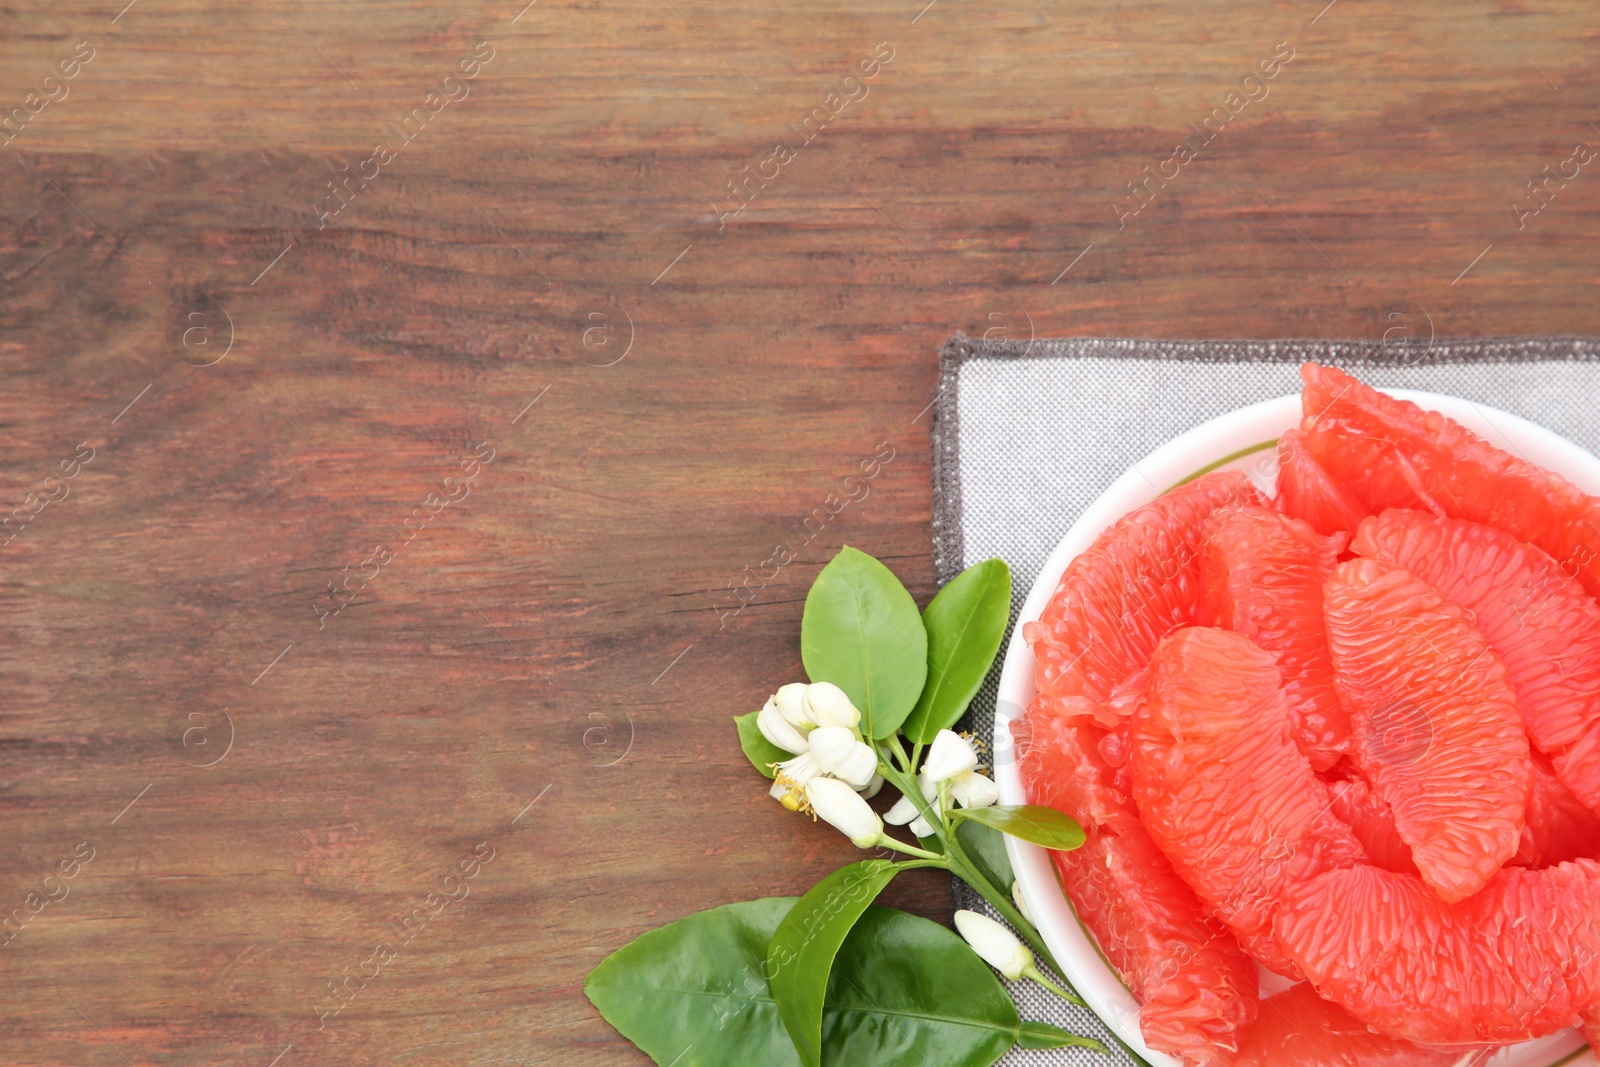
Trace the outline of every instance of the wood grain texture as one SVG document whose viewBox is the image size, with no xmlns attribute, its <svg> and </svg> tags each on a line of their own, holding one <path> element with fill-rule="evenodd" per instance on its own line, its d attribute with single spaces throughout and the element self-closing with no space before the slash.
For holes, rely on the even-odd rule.
<svg viewBox="0 0 1600 1067">
<path fill-rule="evenodd" d="M 1 548 L 0 911 L 32 915 L 1 951 L 0 1061 L 10 1064 L 240 1064 L 642 1063 L 581 997 L 586 971 L 637 933 L 707 905 L 803 889 L 854 850 L 770 804 L 736 749 L 729 720 L 799 673 L 798 622 L 806 584 L 844 542 L 887 559 L 923 604 L 932 593 L 927 436 L 938 346 L 950 332 L 1217 337 L 1600 333 L 1594 283 L 1600 174 L 1526 189 L 1600 136 L 1593 8 L 1583 0 L 1296 1 L 707 4 L 699 0 L 419 4 L 114 2 L 0 8 L 0 115 L 55 92 L 0 151 L 0 516 L 63 490 Z M 1295 57 L 1123 226 L 1116 204 L 1283 42 Z M 401 949 L 397 926 L 485 841 L 495 858 Z M 862 458 L 893 449 L 869 493 L 808 538 L 803 524 Z M 883 43 L 895 57 L 807 145 L 797 129 Z M 394 131 L 483 41 L 494 56 L 404 144 Z M 796 152 L 734 218 L 728 188 L 783 143 Z M 889 901 L 937 917 L 948 908 L 944 882 L 932 876 L 894 886 Z M 782 543 L 804 547 L 747 605 L 731 591 Z M 342 166 L 357 173 L 382 142 L 394 157 L 321 207 Z M 95 55 L 63 88 L 42 81 L 82 41 Z M 327 983 L 378 970 L 336 1017 Z M 70 881 L 44 881 L 86 841 L 94 856 Z M 364 571 L 336 616 L 326 589 Z M 468 494 L 424 522 L 430 494 Z M 463 458 L 494 452 L 463 486 Z"/>
</svg>

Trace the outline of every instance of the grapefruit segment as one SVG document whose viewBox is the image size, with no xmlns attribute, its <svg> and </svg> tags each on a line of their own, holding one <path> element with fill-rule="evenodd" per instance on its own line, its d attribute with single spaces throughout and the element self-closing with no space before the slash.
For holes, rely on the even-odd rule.
<svg viewBox="0 0 1600 1067">
<path fill-rule="evenodd" d="M 1340 1007 L 1319 997 L 1309 984 L 1301 983 L 1264 1001 L 1258 1019 L 1246 1037 L 1234 1067 L 1457 1067 L 1463 1058 L 1461 1052 L 1422 1048 L 1412 1043 L 1376 1034 Z"/>
<path fill-rule="evenodd" d="M 1140 1004 L 1140 1031 L 1149 1047 L 1173 1055 L 1190 1067 L 1225 1067 L 1232 1063 L 1243 1032 L 1256 1017 L 1259 1003 L 1255 969 L 1232 936 L 1215 921 L 1204 917 L 1201 903 L 1178 877 L 1135 818 L 1120 817 L 1114 826 L 1089 831 L 1082 848 L 1052 855 L 1074 909 Z"/>
<path fill-rule="evenodd" d="M 1372 792 L 1367 782 L 1358 776 L 1330 782 L 1329 788 L 1333 813 L 1350 827 L 1365 849 L 1369 861 L 1382 869 L 1416 875 L 1418 871 L 1409 846 L 1400 836 L 1396 826 L 1392 809 Z"/>
<path fill-rule="evenodd" d="M 1085 827 L 1086 843 L 1077 850 L 1051 853 L 1075 912 L 1141 1004 L 1141 1030 L 1149 1046 L 1180 1058 L 1191 1067 L 1223 1067 L 1230 1063 L 1241 1033 L 1254 1018 L 1258 1002 L 1255 970 L 1234 939 L 1213 919 L 1144 831 L 1128 793 L 1126 770 L 1111 766 L 1101 753 L 1117 735 L 1074 712 L 1067 700 L 1039 694 L 1024 717 L 1012 723 L 1020 772 L 1031 802 L 1054 807 L 1078 820 Z M 1121 726 L 1124 750 L 1129 725 Z"/>
<path fill-rule="evenodd" d="M 1025 716 L 1011 723 L 1015 750 L 1030 802 L 1056 808 L 1086 827 L 1103 825 L 1117 815 L 1136 815 L 1127 774 L 1108 763 L 1101 746 L 1113 735 L 1090 720 L 1072 712 L 1070 698 L 1054 698 L 1039 693 Z"/>
<path fill-rule="evenodd" d="M 1340 484 L 1307 452 L 1299 430 L 1289 430 L 1278 441 L 1278 471 L 1273 506 L 1284 514 L 1305 521 L 1321 534 L 1328 535 L 1354 530 L 1370 512 L 1350 491 Z"/>
<path fill-rule="evenodd" d="M 1532 763 L 1531 787 L 1525 825 L 1518 848 L 1517 862 L 1532 867 L 1541 867 L 1579 858 L 1600 859 L 1600 816 L 1573 794 L 1557 776 L 1545 758 L 1535 753 Z"/>
<path fill-rule="evenodd" d="M 1236 935 L 1247 952 L 1272 970 L 1295 976 L 1293 966 L 1278 950 L 1272 934 L 1272 915 L 1285 888 L 1327 870 L 1364 860 L 1362 845 L 1331 812 L 1328 794 L 1293 741 L 1288 708 L 1273 658 L 1240 634 L 1196 626 L 1178 631 L 1160 645 L 1151 663 L 1146 703 L 1134 714 L 1132 746 L 1133 793 L 1146 829 L 1179 875 Z"/>
<path fill-rule="evenodd" d="M 1600 818 L 1559 781 L 1545 758 L 1535 753 L 1531 761 L 1532 777 L 1525 819 L 1515 856 L 1508 863 L 1537 868 L 1581 858 L 1600 858 Z M 1349 825 L 1364 847 L 1370 862 L 1383 869 L 1402 873 L 1419 874 L 1409 847 L 1399 835 L 1392 810 L 1372 793 L 1368 784 L 1357 774 L 1329 782 L 1333 813 Z"/>
<path fill-rule="evenodd" d="M 1349 720 L 1334 688 L 1332 663 L 1327 650 L 1322 600 L 1324 583 L 1330 577 L 1348 535 L 1320 536 L 1310 525 L 1263 507 L 1238 507 L 1216 511 L 1208 521 L 1200 555 L 1200 577 L 1203 590 L 1199 621 L 1241 633 L 1274 657 L 1280 673 L 1296 741 L 1318 771 L 1334 766 L 1349 745 Z"/>
<path fill-rule="evenodd" d="M 1555 769 L 1566 785 L 1592 810 L 1600 813 L 1600 722 L 1590 725 L 1573 744 L 1554 758 Z"/>
<path fill-rule="evenodd" d="M 1402 566 L 1472 614 L 1475 625 L 1503 664 L 1518 698 L 1529 739 L 1537 750 L 1558 757 L 1568 754 L 1589 729 L 1600 723 L 1600 606 L 1542 550 L 1502 530 L 1466 520 L 1443 519 L 1407 510 L 1390 510 L 1362 522 L 1351 547 L 1361 555 Z M 1569 755 L 1557 765 L 1569 788 L 1600 808 L 1600 753 L 1583 750 Z"/>
<path fill-rule="evenodd" d="M 1280 947 L 1302 968 L 1321 995 L 1335 1001 L 1364 1023 L 1392 1036 L 1427 1044 L 1509 1043 L 1540 1037 L 1578 1023 L 1581 1015 L 1600 1009 L 1600 932 L 1600 862 L 1578 861 L 1538 871 L 1511 868 L 1498 874 L 1478 894 L 1453 904 L 1441 900 L 1418 878 L 1365 866 L 1336 870 L 1291 888 L 1274 924 Z"/>
<path fill-rule="evenodd" d="M 1494 526 L 1542 548 L 1593 595 L 1600 595 L 1600 499 L 1587 495 L 1561 477 L 1498 448 L 1443 415 L 1381 393 L 1337 369 L 1307 363 L 1302 365 L 1302 436 L 1306 450 L 1371 512 L 1393 507 L 1441 510 L 1450 516 Z"/>
<path fill-rule="evenodd" d="M 1025 624 L 1022 630 L 1036 657 L 1037 690 L 1056 696 L 1083 696 L 1096 705 L 1105 705 L 1119 686 L 1147 662 L 1157 643 L 1176 627 L 1193 623 L 1198 597 L 1197 558 L 1203 521 L 1215 508 L 1229 504 L 1265 504 L 1265 500 L 1243 473 L 1220 470 L 1178 487 L 1120 519 L 1070 564 L 1039 620 Z"/>
<path fill-rule="evenodd" d="M 1458 901 L 1478 891 L 1517 850 L 1528 799 L 1531 765 L 1520 711 L 1505 670 L 1461 609 L 1401 567 L 1359 557 L 1341 564 L 1326 588 L 1327 631 L 1339 694 L 1351 715 L 1353 757 L 1377 796 L 1393 810 L 1398 833 L 1408 843 L 1423 879 L 1446 901 Z"/>
</svg>

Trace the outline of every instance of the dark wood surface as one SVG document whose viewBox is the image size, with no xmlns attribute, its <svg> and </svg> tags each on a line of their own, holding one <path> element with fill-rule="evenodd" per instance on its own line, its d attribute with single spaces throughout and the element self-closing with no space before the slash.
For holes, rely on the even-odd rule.
<svg viewBox="0 0 1600 1067">
<path fill-rule="evenodd" d="M 14 1065 L 642 1063 L 581 996 L 586 971 L 639 932 L 710 905 L 803 889 L 854 850 L 772 804 L 736 749 L 729 720 L 800 674 L 797 639 L 802 594 L 819 566 L 847 541 L 888 560 L 922 602 L 932 593 L 927 436 L 939 345 L 950 332 L 1220 337 L 1600 333 L 1594 286 L 1600 174 L 1571 160 L 1579 143 L 1600 145 L 1596 23 L 1588 0 L 1115 3 L 704 4 L 703 0 L 439 4 L 113 2 L 9 5 L 0 11 L 0 109 L 24 108 L 0 157 L 0 515 L 19 507 L 1 554 L 0 912 L 26 916 L 0 951 L 0 1062 Z M 740 586 L 862 460 L 889 448 L 895 458 L 773 578 Z M 1207 143 L 1193 130 L 1286 41 L 1295 56 Z M 1119 229 L 1117 204 L 1186 137 L 1199 151 Z M 945 883 L 932 875 L 893 886 L 888 901 L 936 917 L 948 909 Z M 401 942 L 402 920 L 433 893 L 467 894 Z M 842 80 L 885 41 L 894 58 L 862 89 Z M 376 972 L 336 1017 L 327 984 Z M 494 50 L 470 82 L 443 82 L 482 41 Z M 837 90 L 842 110 L 804 145 L 805 120 Z M 69 81 L 43 81 L 82 41 L 94 52 Z M 726 185 L 766 168 L 736 218 Z M 357 174 L 336 217 L 327 185 L 343 165 Z M 409 144 L 391 128 L 414 108 L 426 109 Z"/>
</svg>

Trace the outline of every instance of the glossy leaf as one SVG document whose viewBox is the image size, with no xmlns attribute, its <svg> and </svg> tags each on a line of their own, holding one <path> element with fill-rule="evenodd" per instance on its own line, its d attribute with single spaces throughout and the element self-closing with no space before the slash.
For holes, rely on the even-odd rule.
<svg viewBox="0 0 1600 1067">
<path fill-rule="evenodd" d="M 1053 808 L 1037 805 L 1025 805 L 1016 807 L 958 808 L 950 813 L 955 818 L 974 821 L 1029 842 L 1053 849 L 1064 851 L 1076 849 L 1084 843 L 1085 835 L 1080 825 L 1074 820 Z"/>
<path fill-rule="evenodd" d="M 843 867 L 816 884 L 790 911 L 774 934 L 766 954 L 767 972 L 782 1021 L 806 1067 L 820 1067 L 822 1052 L 822 1024 L 829 979 L 836 955 L 856 921 L 899 870 L 894 863 L 884 860 L 865 860 Z"/>
<path fill-rule="evenodd" d="M 723 1067 L 728 1064 L 769 1064 L 775 1067 L 801 1067 L 771 996 L 764 968 L 768 942 L 796 898 L 765 898 L 711 909 L 647 933 L 604 960 L 585 980 L 585 993 L 606 1020 L 656 1062 L 681 1067 Z"/>
<path fill-rule="evenodd" d="M 904 734 L 913 742 L 929 744 L 940 730 L 951 728 L 960 719 L 986 677 L 1000 648 L 1009 616 L 1012 583 L 1008 566 L 996 557 L 969 567 L 942 588 L 921 615 L 927 638 L 927 676 L 917 704 L 903 725 Z"/>
<path fill-rule="evenodd" d="M 789 760 L 793 755 L 773 744 L 761 733 L 757 725 L 758 712 L 751 712 L 746 715 L 735 717 L 741 748 L 752 764 L 769 779 L 775 778 L 775 771 L 770 764 Z"/>
<path fill-rule="evenodd" d="M 879 560 L 846 545 L 822 570 L 808 592 L 801 627 L 801 655 L 811 682 L 828 681 L 840 687 L 862 713 L 861 731 L 866 737 L 882 739 L 895 734 L 917 703 L 927 674 L 927 637 L 914 601 L 899 580 Z"/>
<path fill-rule="evenodd" d="M 1020 1038 L 1031 1047 L 1057 1047 L 1060 1033 L 1040 1023 L 1020 1023 L 1014 1006 L 992 971 L 949 928 L 902 912 L 872 905 L 860 915 L 834 959 L 823 1012 L 821 1062 L 827 1067 L 852 1067 L 859 1064 L 988 1067 Z M 766 979 L 766 946 L 796 898 L 770 898 L 710 909 L 644 935 L 602 962 L 585 981 L 585 992 L 608 1022 L 663 1067 L 724 1067 L 728 1064 L 802 1067 L 783 1025 Z"/>
<path fill-rule="evenodd" d="M 997 889 L 1008 894 L 1015 878 L 1005 847 L 1003 834 L 991 827 L 979 822 L 968 819 L 956 822 L 956 835 L 963 850 Z"/>
<path fill-rule="evenodd" d="M 835 960 L 824 1021 L 824 1067 L 879 1065 L 883 1067 L 989 1067 L 1019 1039 L 1020 1024 L 1015 1006 L 993 971 L 950 928 L 909 914 L 873 906 L 862 915 Z"/>
</svg>

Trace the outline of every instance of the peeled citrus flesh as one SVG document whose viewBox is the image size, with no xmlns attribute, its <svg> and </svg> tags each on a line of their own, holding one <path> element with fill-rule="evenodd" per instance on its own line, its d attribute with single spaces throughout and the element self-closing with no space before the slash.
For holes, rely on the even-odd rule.
<svg viewBox="0 0 1600 1067">
<path fill-rule="evenodd" d="M 1023 632 L 1037 659 L 1036 680 L 1038 691 L 1056 696 L 1081 696 L 1100 705 L 1109 701 L 1114 691 L 1147 662 L 1157 643 L 1176 627 L 1194 623 L 1199 594 L 1197 559 L 1204 520 L 1215 508 L 1227 504 L 1265 504 L 1265 500 L 1242 473 L 1217 471 L 1178 487 L 1121 518 L 1071 563 L 1039 620 L 1024 625 Z"/>
<path fill-rule="evenodd" d="M 1406 1041 L 1376 1034 L 1340 1007 L 1321 998 L 1308 984 L 1300 983 L 1263 1001 L 1259 1017 L 1246 1037 L 1234 1067 L 1458 1067 L 1462 1058 L 1461 1052 L 1424 1048 Z"/>
<path fill-rule="evenodd" d="M 1387 804 L 1373 794 L 1367 782 L 1358 775 L 1331 781 L 1328 785 L 1333 813 L 1349 826 L 1366 851 L 1368 862 L 1383 869 L 1402 873 L 1419 874 L 1409 846 L 1401 837 L 1395 825 L 1394 814 Z"/>
<path fill-rule="evenodd" d="M 1291 888 L 1274 924 L 1282 950 L 1299 965 L 1321 995 L 1336 1002 L 1361 1021 L 1390 1036 L 1427 1044 L 1501 1044 L 1533 1039 L 1579 1023 L 1600 1009 L 1600 868 L 1600 862 L 1576 861 L 1536 871 L 1514 868 L 1500 872 L 1476 895 L 1450 904 L 1417 877 L 1364 866 L 1334 870 Z"/>
<path fill-rule="evenodd" d="M 1401 567 L 1369 559 L 1354 559 L 1341 564 L 1326 588 L 1327 631 L 1338 690 L 1351 718 L 1353 759 L 1377 796 L 1394 811 L 1397 830 L 1410 847 L 1423 879 L 1447 901 L 1458 901 L 1478 891 L 1516 852 L 1525 816 L 1532 769 L 1518 701 L 1501 664 L 1462 609 Z"/>
<path fill-rule="evenodd" d="M 1145 702 L 1135 714 L 1132 747 L 1133 792 L 1144 825 L 1182 879 L 1237 936 L 1248 954 L 1279 973 L 1297 976 L 1292 964 L 1279 952 L 1272 934 L 1272 916 L 1286 887 L 1331 869 L 1365 860 L 1365 852 L 1349 828 L 1331 814 L 1329 793 L 1293 740 L 1289 711 L 1274 659 L 1244 636 L 1220 629 L 1192 627 L 1174 633 L 1160 644 L 1151 664 Z"/>
<path fill-rule="evenodd" d="M 1600 859 L 1600 816 L 1571 792 L 1554 772 L 1547 759 L 1535 753 L 1532 762 L 1531 786 L 1525 823 L 1515 862 L 1532 867 L 1542 867 L 1574 859 Z"/>
<path fill-rule="evenodd" d="M 1495 526 L 1542 548 L 1593 595 L 1600 595 L 1600 499 L 1587 495 L 1560 476 L 1498 448 L 1443 415 L 1376 391 L 1337 369 L 1306 362 L 1301 369 L 1303 381 L 1301 433 L 1306 450 L 1370 512 L 1394 507 L 1420 509 Z"/>
<path fill-rule="evenodd" d="M 1280 437 L 1277 448 L 1278 469 L 1273 506 L 1282 513 L 1306 522 L 1321 534 L 1330 535 L 1354 530 L 1370 512 L 1350 491 L 1340 484 L 1308 453 L 1298 430 L 1289 430 Z"/>
<path fill-rule="evenodd" d="M 1358 554 L 1402 566 L 1471 613 L 1474 625 L 1503 664 L 1520 704 L 1528 737 L 1535 749 L 1560 759 L 1600 720 L 1600 605 L 1545 552 L 1498 528 L 1396 508 L 1363 521 L 1351 546 Z M 1600 811 L 1600 754 L 1585 751 L 1563 761 L 1560 773 L 1569 790 Z"/>
<path fill-rule="evenodd" d="M 1189 1067 L 1224 1067 L 1231 1062 L 1241 1033 L 1255 1017 L 1258 1001 L 1255 969 L 1232 936 L 1215 921 L 1151 840 L 1139 820 L 1126 789 L 1126 774 L 1109 765 L 1102 754 L 1102 742 L 1114 735 L 1078 714 L 1064 713 L 1055 699 L 1041 694 L 1012 728 L 1021 772 L 1031 802 L 1055 807 L 1081 822 L 1087 839 L 1078 850 L 1051 853 L 1074 909 L 1140 1004 L 1141 1032 L 1150 1047 L 1178 1057 Z"/>
<path fill-rule="evenodd" d="M 1349 745 L 1349 719 L 1334 687 L 1332 662 L 1327 649 L 1323 611 L 1323 586 L 1331 575 L 1347 535 L 1321 536 L 1308 524 L 1267 508 L 1246 506 L 1218 510 L 1207 522 L 1200 554 L 1201 605 L 1199 622 L 1241 633 L 1273 656 L 1281 676 L 1296 741 L 1316 769 L 1324 770 L 1336 764 Z"/>
</svg>

